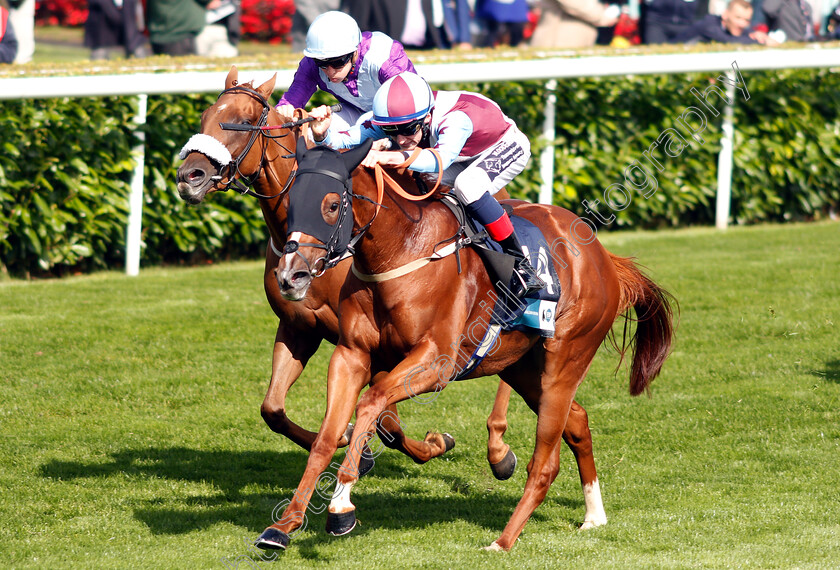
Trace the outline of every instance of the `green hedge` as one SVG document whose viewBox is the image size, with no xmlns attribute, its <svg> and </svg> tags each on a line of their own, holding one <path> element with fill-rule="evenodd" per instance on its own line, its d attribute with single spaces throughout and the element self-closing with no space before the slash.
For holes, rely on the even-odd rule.
<svg viewBox="0 0 840 570">
<path fill-rule="evenodd" d="M 123 264 L 129 187 L 133 164 L 135 98 L 54 99 L 0 102 L 0 269 L 17 276 L 119 267 Z M 601 216 L 616 215 L 609 229 L 628 226 L 649 228 L 714 223 L 716 177 L 722 118 L 709 116 L 702 144 L 694 141 L 675 158 L 659 155 L 662 172 L 656 172 L 657 189 L 648 199 L 625 183 L 625 169 L 637 160 L 648 166 L 642 154 L 690 106 L 699 104 L 689 91 L 692 86 L 702 93 L 716 74 L 561 79 L 557 91 L 554 202 L 593 220 L 597 219 L 582 206 L 600 201 Z M 840 203 L 836 173 L 840 160 L 840 76 L 827 70 L 797 70 L 777 72 L 742 72 L 751 96 L 747 101 L 736 90 L 732 218 L 736 223 L 821 218 Z M 188 206 L 178 198 L 174 183 L 180 147 L 198 129 L 200 113 L 213 102 L 215 95 L 150 96 L 146 132 L 145 190 L 142 263 L 146 265 L 261 256 L 267 235 L 255 199 L 234 194 L 217 194 L 199 207 Z M 540 184 L 538 157 L 545 144 L 541 137 L 546 91 L 542 82 L 445 86 L 478 90 L 495 99 L 531 138 L 533 158 L 528 169 L 512 185 L 513 195 L 536 200 Z M 604 205 L 604 191 L 616 182 L 630 190 L 628 207 L 614 212 Z M 314 102 L 328 102 L 321 93 Z"/>
</svg>

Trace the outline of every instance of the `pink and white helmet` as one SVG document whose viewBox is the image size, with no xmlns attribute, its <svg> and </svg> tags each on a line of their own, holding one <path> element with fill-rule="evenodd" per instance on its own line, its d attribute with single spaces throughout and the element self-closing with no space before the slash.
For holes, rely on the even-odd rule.
<svg viewBox="0 0 840 570">
<path fill-rule="evenodd" d="M 376 125 L 390 125 L 406 123 L 425 117 L 434 106 L 434 99 L 432 91 L 427 82 L 417 74 L 409 72 L 403 72 L 387 80 L 377 91 L 373 100 L 373 114 L 372 123 Z"/>
</svg>

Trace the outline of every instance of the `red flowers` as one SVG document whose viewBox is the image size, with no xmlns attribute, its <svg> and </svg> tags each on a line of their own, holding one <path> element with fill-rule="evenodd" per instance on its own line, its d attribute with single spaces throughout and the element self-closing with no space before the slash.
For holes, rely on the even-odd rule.
<svg viewBox="0 0 840 570">
<path fill-rule="evenodd" d="M 36 24 L 40 25 L 57 26 L 68 26 L 72 27 L 85 25 L 84 24 L 88 16 L 88 11 L 87 0 L 38 0 L 36 8 Z"/>
<path fill-rule="evenodd" d="M 287 36 L 291 30 L 292 19 L 295 9 L 293 0 L 242 0 L 242 13 L 241 20 L 243 37 L 258 41 L 266 41 L 270 43 L 280 43 L 288 40 Z"/>
</svg>

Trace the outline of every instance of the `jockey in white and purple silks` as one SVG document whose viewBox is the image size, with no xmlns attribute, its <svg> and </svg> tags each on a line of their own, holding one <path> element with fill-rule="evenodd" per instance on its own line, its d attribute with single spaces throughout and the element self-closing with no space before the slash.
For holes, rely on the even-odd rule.
<svg viewBox="0 0 840 570">
<path fill-rule="evenodd" d="M 300 62 L 292 83 L 277 105 L 278 113 L 290 119 L 295 108 L 303 108 L 318 88 L 335 96 L 342 105 L 342 110 L 333 115 L 333 128 L 346 128 L 355 123 L 361 115 L 372 110 L 374 94 L 386 80 L 404 71 L 416 71 L 400 43 L 380 32 L 361 32 L 355 20 L 347 14 L 335 10 L 320 15 L 312 23 L 307 33 L 304 57 Z"/>
<path fill-rule="evenodd" d="M 408 168 L 419 173 L 438 173 L 437 158 L 428 149 L 435 149 L 441 157 L 442 184 L 450 186 L 471 216 L 484 226 L 491 238 L 500 244 L 504 252 L 516 258 L 516 270 L 521 282 L 514 284 L 516 295 L 522 297 L 545 286 L 526 257 L 508 215 L 493 196 L 524 169 L 530 157 L 530 141 L 496 103 L 481 94 L 464 91 L 432 91 L 427 82 L 416 73 L 403 73 L 386 81 L 374 97 L 372 112 L 367 114 L 354 126 L 341 130 L 331 127 L 331 110 L 327 106 L 312 110 L 312 132 L 315 141 L 337 149 L 355 147 L 368 139 L 379 140 L 389 136 L 400 149 L 396 151 L 372 150 L 361 164 L 370 168 L 376 164 L 395 166 L 404 162 L 415 148 L 423 149 Z"/>
</svg>

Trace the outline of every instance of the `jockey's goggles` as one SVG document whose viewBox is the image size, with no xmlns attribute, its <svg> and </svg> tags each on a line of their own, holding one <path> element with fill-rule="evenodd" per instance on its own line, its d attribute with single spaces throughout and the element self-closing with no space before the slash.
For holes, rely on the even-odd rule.
<svg viewBox="0 0 840 570">
<path fill-rule="evenodd" d="M 407 123 L 397 124 L 384 124 L 379 126 L 386 135 L 393 136 L 400 135 L 407 136 L 411 136 L 417 133 L 424 123 L 425 117 Z"/>
<path fill-rule="evenodd" d="M 326 59 L 317 59 L 313 58 L 313 60 L 317 66 L 322 69 L 329 67 L 335 69 L 340 69 L 344 67 L 351 59 L 354 52 L 352 52 L 342 56 Z"/>
</svg>

